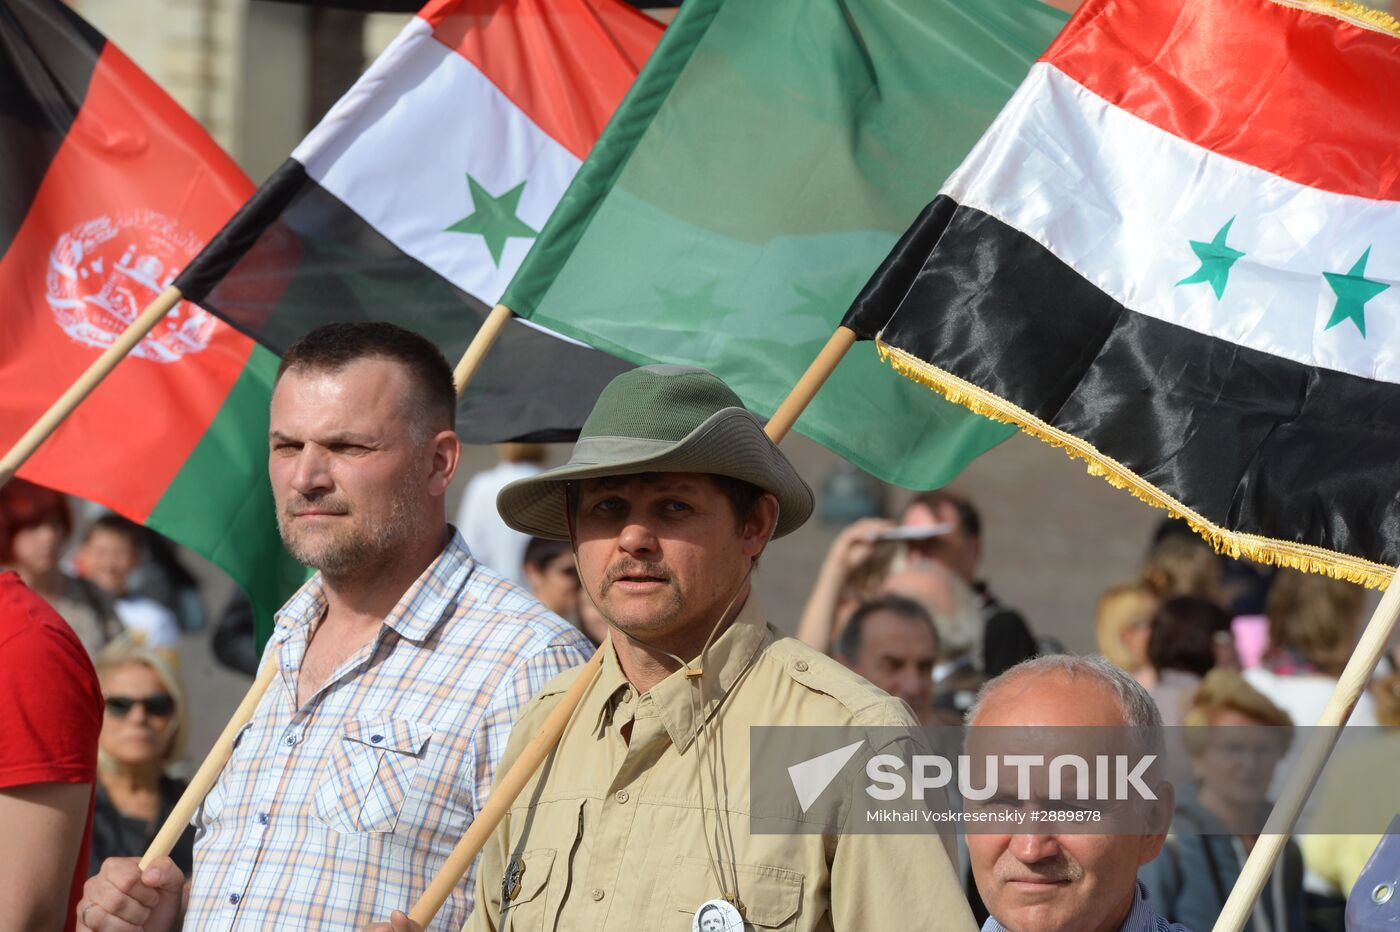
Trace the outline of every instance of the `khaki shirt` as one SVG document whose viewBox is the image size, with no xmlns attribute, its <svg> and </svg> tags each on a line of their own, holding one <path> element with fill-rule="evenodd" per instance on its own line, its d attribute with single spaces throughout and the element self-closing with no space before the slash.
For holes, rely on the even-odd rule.
<svg viewBox="0 0 1400 932">
<path fill-rule="evenodd" d="M 976 928 L 943 844 L 937 835 L 749 834 L 749 728 L 758 725 L 912 726 L 909 708 L 836 663 L 766 625 L 752 596 L 735 622 L 707 651 L 704 676 L 688 680 L 680 670 L 640 697 L 625 679 L 609 641 L 598 679 L 585 695 L 556 752 L 526 787 L 480 856 L 476 909 L 465 927 L 468 932 L 566 930 L 689 932 L 694 914 L 704 901 L 722 896 L 715 860 L 745 909 L 746 929 L 889 931 L 909 927 Z M 516 724 L 497 776 L 505 773 L 580 671 L 573 669 L 548 683 Z M 697 683 L 702 684 L 706 727 L 698 742 L 694 738 Z M 502 926 L 502 885 L 515 888 Z M 631 722 L 630 743 L 620 732 Z"/>
</svg>

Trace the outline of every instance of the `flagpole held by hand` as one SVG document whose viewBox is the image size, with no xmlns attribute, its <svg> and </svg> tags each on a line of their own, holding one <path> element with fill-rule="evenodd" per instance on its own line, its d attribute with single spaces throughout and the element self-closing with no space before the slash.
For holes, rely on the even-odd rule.
<svg viewBox="0 0 1400 932">
<path fill-rule="evenodd" d="M 251 718 L 268 687 L 276 677 L 280 666 L 278 656 L 266 658 L 262 669 L 154 838 L 139 863 L 141 870 L 146 870 L 155 859 L 168 856 L 206 795 L 213 786 L 231 755 L 234 740 L 240 730 Z"/>
<path fill-rule="evenodd" d="M 1255 903 L 1272 873 L 1275 864 L 1296 824 L 1303 806 L 1322 772 L 1346 722 L 1374 672 L 1400 620 L 1400 584 L 1393 579 L 1368 623 L 1316 725 L 1310 733 L 1295 767 L 1290 772 L 1268 821 L 1266 833 L 1261 834 L 1249 855 L 1214 927 L 1214 932 L 1239 932 L 1250 917 Z"/>
<path fill-rule="evenodd" d="M 51 406 L 0 460 L 0 486 L 4 485 L 38 448 L 119 363 L 183 298 L 179 289 L 172 285 L 167 287 L 117 338 Z"/>
</svg>

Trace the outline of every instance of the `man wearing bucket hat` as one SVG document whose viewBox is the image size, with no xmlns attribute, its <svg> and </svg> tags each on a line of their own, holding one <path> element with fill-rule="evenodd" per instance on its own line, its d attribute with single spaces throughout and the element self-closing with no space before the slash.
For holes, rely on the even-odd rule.
<svg viewBox="0 0 1400 932">
<path fill-rule="evenodd" d="M 508 525 L 534 536 L 572 540 L 584 588 L 611 625 L 597 681 L 587 690 L 558 748 L 526 787 L 481 854 L 477 907 L 467 929 L 605 929 L 614 932 L 701 928 L 894 929 L 936 920 L 939 928 L 973 927 L 972 919 L 938 835 L 754 834 L 749 823 L 750 780 L 787 780 L 786 774 L 751 774 L 747 765 L 752 725 L 913 726 L 909 707 L 767 624 L 749 586 L 752 569 L 770 539 L 798 529 L 813 511 L 813 493 L 735 394 L 710 372 L 688 366 L 648 366 L 618 376 L 601 395 L 568 464 L 504 487 L 497 505 Z M 548 683 L 516 724 L 503 764 L 509 766 L 579 674 L 576 669 Z"/>
</svg>

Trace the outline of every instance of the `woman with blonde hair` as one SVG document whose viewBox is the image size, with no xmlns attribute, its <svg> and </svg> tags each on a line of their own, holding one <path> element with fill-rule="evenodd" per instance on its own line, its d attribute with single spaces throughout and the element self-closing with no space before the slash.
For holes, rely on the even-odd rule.
<svg viewBox="0 0 1400 932">
<path fill-rule="evenodd" d="M 1171 832 L 1161 854 L 1140 871 L 1139 878 L 1147 888 L 1154 908 L 1162 917 L 1194 929 L 1212 928 L 1272 807 L 1267 795 L 1273 773 L 1292 741 L 1293 729 L 1289 716 L 1232 670 L 1214 669 L 1206 674 L 1184 715 L 1184 739 L 1196 780 L 1196 793 L 1180 788 Z M 1302 857 L 1297 845 L 1289 840 L 1244 929 L 1254 932 L 1285 932 L 1304 929 Z"/>
<path fill-rule="evenodd" d="M 184 690 L 171 664 L 159 654 L 134 645 L 123 637 L 100 652 L 95 664 L 106 707 L 99 744 L 90 869 L 95 875 L 106 858 L 142 855 L 186 787 L 184 783 L 167 775 L 167 767 L 182 755 L 187 738 L 189 718 Z M 170 856 L 188 877 L 192 864 L 193 829 L 187 826 Z"/>
<path fill-rule="evenodd" d="M 1150 635 L 1150 623 L 1159 603 L 1158 594 L 1146 582 L 1132 582 L 1115 585 L 1104 591 L 1097 604 L 1095 623 L 1097 644 L 1101 654 L 1112 663 L 1130 673 L 1145 687 L 1151 687 L 1155 682 L 1155 674 L 1147 657 L 1147 647 Z"/>
<path fill-rule="evenodd" d="M 1144 563 L 1142 578 L 1161 598 L 1188 596 L 1205 599 L 1224 606 L 1226 602 L 1222 578 L 1223 571 L 1221 559 L 1204 540 L 1191 533 L 1176 533 L 1164 537 L 1153 544 Z"/>
</svg>

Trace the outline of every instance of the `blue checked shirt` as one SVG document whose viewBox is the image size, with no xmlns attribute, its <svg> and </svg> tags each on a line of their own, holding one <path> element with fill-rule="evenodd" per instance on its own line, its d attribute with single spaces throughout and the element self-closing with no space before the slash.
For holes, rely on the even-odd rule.
<svg viewBox="0 0 1400 932">
<path fill-rule="evenodd" d="M 1141 882 L 1137 882 L 1135 894 L 1129 914 L 1117 932 L 1192 932 L 1186 926 L 1168 921 L 1155 913 L 1151 907 L 1147 891 Z M 995 917 L 989 917 L 983 925 L 980 932 L 1009 932 Z"/>
<path fill-rule="evenodd" d="M 238 735 L 230 761 L 193 820 L 197 830 L 193 881 L 185 928 L 203 930 L 355 930 L 415 903 L 484 803 L 515 719 L 533 695 L 556 674 L 584 662 L 593 650 L 580 633 L 511 583 L 474 560 L 455 529 L 446 548 L 399 600 L 374 640 L 345 662 L 303 708 L 295 707 L 297 676 L 311 636 L 327 605 L 319 575 L 310 580 L 282 609 L 264 661 L 282 667 L 251 719 Z M 472 911 L 475 865 L 429 928 L 457 932 Z"/>
</svg>

